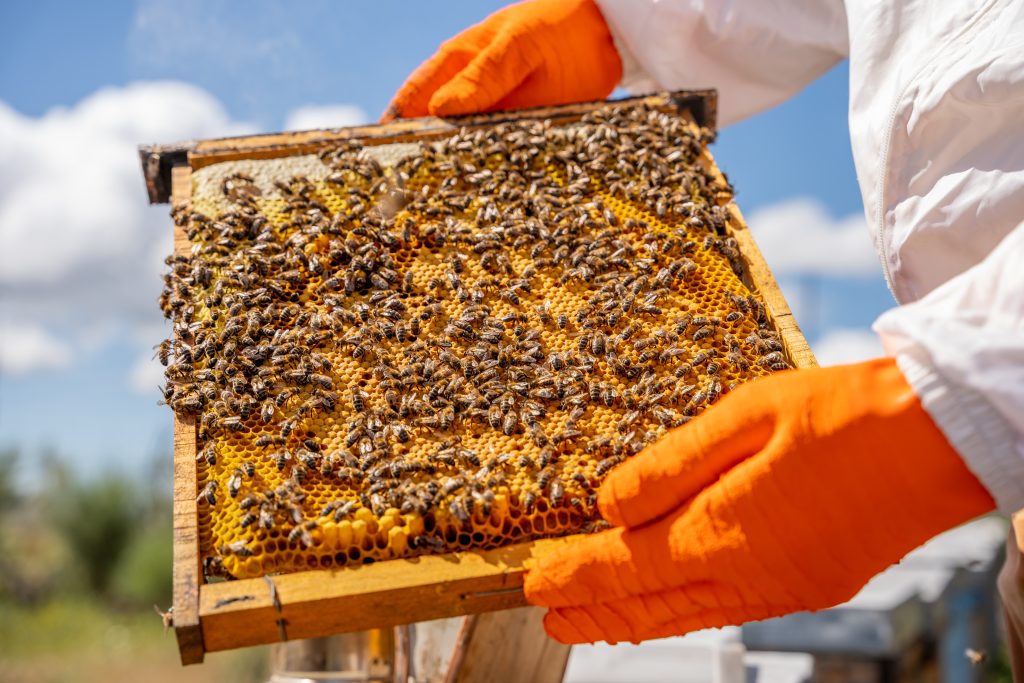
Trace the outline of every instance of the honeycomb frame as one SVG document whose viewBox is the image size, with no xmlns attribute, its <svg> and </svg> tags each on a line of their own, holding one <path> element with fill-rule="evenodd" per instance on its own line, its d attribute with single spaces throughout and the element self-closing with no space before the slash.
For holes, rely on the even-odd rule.
<svg viewBox="0 0 1024 683">
<path fill-rule="evenodd" d="M 518 588 L 523 561 L 565 541 L 561 539 L 549 539 L 489 550 L 469 550 L 446 558 L 426 556 L 410 560 L 390 560 L 370 565 L 340 569 L 314 568 L 272 579 L 277 584 L 299 582 L 315 600 L 298 601 L 308 607 L 316 602 L 342 600 L 350 617 L 341 619 L 314 618 L 311 631 L 296 632 L 293 627 L 301 621 L 293 616 L 285 620 L 264 585 L 252 579 L 222 583 L 202 584 L 202 570 L 197 568 L 198 552 L 180 558 L 192 566 L 189 586 L 201 591 L 199 613 L 206 611 L 202 630 L 192 631 L 193 642 L 198 634 L 201 649 L 206 651 L 290 637 L 301 637 L 421 619 L 448 614 L 474 612 L 522 604 Z M 742 217 L 730 200 L 727 232 L 737 240 L 746 271 L 744 280 L 749 287 L 760 292 L 774 325 L 781 334 L 787 357 L 797 368 L 814 362 L 768 270 L 743 226 Z M 448 605 L 409 597 L 418 606 L 399 615 L 384 616 L 372 590 L 368 595 L 359 586 L 371 572 L 400 582 L 427 566 L 445 569 L 457 556 L 462 564 L 470 563 L 488 575 L 482 590 L 464 577 L 445 576 L 451 572 L 440 571 L 436 577 L 418 576 L 414 582 L 419 591 L 433 585 L 435 594 L 448 597 Z M 219 150 L 192 155 L 191 164 L 194 169 L 233 158 L 275 157 L 307 152 L 323 143 L 310 142 L 308 134 L 297 134 L 291 141 L 280 144 L 280 136 L 262 149 L 246 148 L 247 140 L 238 145 L 222 144 Z M 176 420 L 176 480 L 181 473 L 186 479 L 178 482 L 186 492 L 191 463 L 191 496 L 176 496 L 176 505 L 195 513 L 196 467 L 195 426 L 186 419 Z M 417 122 L 374 128 L 360 137 L 381 144 L 453 133 L 456 127 L 426 118 L 419 133 L 411 129 Z M 239 615 L 253 616 L 268 609 L 268 604 L 244 604 L 269 601 L 269 612 L 260 633 L 236 634 L 219 641 L 213 634 L 225 632 L 223 628 L 213 628 L 226 614 L 225 623 L 239 624 Z M 606 103 L 597 103 L 519 113 L 523 119 L 578 117 L 581 106 L 595 108 Z M 689 116 L 688 109 L 679 106 L 679 95 L 643 98 L 680 116 Z M 187 201 L 192 190 L 187 169 L 178 169 L 175 181 L 176 201 Z M 509 113 L 474 118 L 482 125 L 509 119 Z M 705 147 L 701 153 L 701 161 L 717 175 L 717 169 Z M 187 239 L 177 231 L 176 250 L 187 248 Z M 315 582 L 329 579 L 339 582 L 328 590 Z M 357 593 L 368 600 L 361 611 L 352 609 L 358 604 Z M 289 623 L 287 634 L 282 628 L 281 620 Z M 357 618 L 350 615 L 353 611 L 362 612 Z M 732 198 L 724 193 L 723 202 Z M 197 522 L 188 525 L 195 531 Z"/>
</svg>

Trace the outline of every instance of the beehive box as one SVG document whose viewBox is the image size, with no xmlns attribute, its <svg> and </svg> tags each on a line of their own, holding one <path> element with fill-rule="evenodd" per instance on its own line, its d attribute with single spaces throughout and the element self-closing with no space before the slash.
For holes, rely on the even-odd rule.
<svg viewBox="0 0 1024 683">
<path fill-rule="evenodd" d="M 567 541 L 556 536 L 599 528 L 594 492 L 609 469 L 669 429 L 696 416 L 736 384 L 775 370 L 814 363 L 707 150 L 715 104 L 710 92 L 671 95 L 472 117 L 450 122 L 427 119 L 360 128 L 196 143 L 172 173 L 176 240 L 163 306 L 177 324 L 166 399 L 176 409 L 175 622 L 184 661 L 201 660 L 202 652 L 521 605 L 522 563 Z M 153 170 L 175 154 L 145 158 Z"/>
</svg>

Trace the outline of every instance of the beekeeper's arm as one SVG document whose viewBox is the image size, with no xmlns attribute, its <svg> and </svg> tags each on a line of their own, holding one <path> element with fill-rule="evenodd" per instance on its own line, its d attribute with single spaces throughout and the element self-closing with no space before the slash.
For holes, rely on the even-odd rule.
<svg viewBox="0 0 1024 683">
<path fill-rule="evenodd" d="M 637 640 L 833 605 L 848 598 L 873 575 L 931 536 L 993 508 L 993 499 L 935 423 L 893 358 L 842 367 L 786 372 L 742 386 L 700 418 L 670 434 L 614 471 L 599 491 L 601 512 L 617 528 L 585 538 L 545 559 L 527 577 L 525 589 L 530 602 L 551 607 L 546 624 L 551 635 L 566 642 Z M 836 0 L 805 3 L 752 0 L 726 3 L 692 0 L 600 0 L 600 14 L 588 0 L 535 0 L 505 9 L 449 42 L 410 78 L 391 104 L 392 115 L 448 114 L 599 98 L 610 92 L 622 67 L 626 81 L 639 89 L 656 82 L 666 87 L 717 87 L 720 92 L 720 120 L 723 125 L 765 109 L 794 94 L 846 54 L 846 33 L 842 4 Z"/>
<path fill-rule="evenodd" d="M 521 107 L 549 105 L 605 98 L 619 83 L 638 93 L 660 89 L 667 83 L 673 88 L 716 88 L 719 92 L 719 123 L 724 126 L 786 100 L 846 56 L 847 38 L 842 0 L 820 0 L 811 3 L 740 0 L 728 3 L 687 0 L 530 0 L 506 7 L 443 44 L 435 55 L 422 64 L 395 95 L 384 118 L 458 114 Z"/>
<path fill-rule="evenodd" d="M 700 418 L 678 429 L 613 471 L 599 490 L 600 511 L 617 528 L 582 539 L 546 558 L 528 575 L 525 588 L 530 602 L 551 607 L 544 624 L 561 642 L 635 641 L 831 606 L 849 599 L 868 579 L 934 535 L 992 509 L 996 500 L 1007 513 L 1024 506 L 1024 237 L 1024 224 L 1016 226 L 983 260 L 915 302 L 890 311 L 875 324 L 892 358 L 838 367 L 784 372 L 741 386 Z"/>
</svg>

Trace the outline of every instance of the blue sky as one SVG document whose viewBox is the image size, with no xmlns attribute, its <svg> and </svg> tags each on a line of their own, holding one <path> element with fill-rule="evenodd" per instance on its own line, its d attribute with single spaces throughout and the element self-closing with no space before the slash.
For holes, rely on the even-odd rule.
<svg viewBox="0 0 1024 683">
<path fill-rule="evenodd" d="M 391 1 L 294 3 L 147 0 L 96 3 L 42 2 L 0 4 L 0 242 L 8 257 L 0 256 L 0 447 L 17 447 L 30 456 L 50 451 L 91 473 L 117 466 L 139 470 L 157 453 L 170 451 L 170 411 L 158 406 L 149 348 L 165 334 L 156 305 L 159 256 L 169 248 L 167 207 L 146 207 L 133 145 L 238 132 L 281 130 L 287 122 L 326 125 L 376 117 L 405 77 L 444 40 L 505 3 L 460 0 L 439 5 Z M 738 200 L 816 350 L 827 362 L 864 357 L 878 349 L 868 329 L 873 318 L 893 304 L 869 246 L 847 133 L 847 69 L 843 63 L 783 106 L 721 131 L 713 153 L 738 190 Z M 78 171 L 83 158 L 100 160 L 87 175 Z M 66 202 L 49 201 L 42 194 L 55 186 Z M 807 245 L 816 245 L 823 258 L 806 254 Z"/>
</svg>

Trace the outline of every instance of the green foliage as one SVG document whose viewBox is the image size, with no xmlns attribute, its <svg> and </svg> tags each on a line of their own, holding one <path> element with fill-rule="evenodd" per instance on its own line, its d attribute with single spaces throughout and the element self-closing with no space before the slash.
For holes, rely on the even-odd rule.
<svg viewBox="0 0 1024 683">
<path fill-rule="evenodd" d="M 119 563 L 115 569 L 110 591 L 122 602 L 138 606 L 158 605 L 165 608 L 171 601 L 172 567 L 172 541 L 171 518 L 167 513 L 140 528 L 128 544 Z"/>
<path fill-rule="evenodd" d="M 18 505 L 19 499 L 15 482 L 17 459 L 17 453 L 12 449 L 0 450 L 0 518 Z"/>
<path fill-rule="evenodd" d="M 83 578 L 88 589 L 100 595 L 107 595 L 113 573 L 133 536 L 138 522 L 141 503 L 130 481 L 122 477 L 115 476 L 86 483 L 71 481 L 57 485 L 58 490 L 51 492 L 52 499 L 50 506 L 57 532 L 61 535 L 71 552 L 75 571 Z"/>
</svg>

